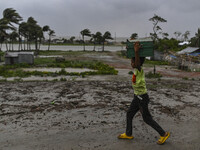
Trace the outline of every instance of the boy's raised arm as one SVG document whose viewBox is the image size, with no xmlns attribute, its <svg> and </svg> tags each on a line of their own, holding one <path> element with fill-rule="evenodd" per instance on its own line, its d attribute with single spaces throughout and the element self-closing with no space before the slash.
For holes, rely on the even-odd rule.
<svg viewBox="0 0 200 150">
<path fill-rule="evenodd" d="M 140 69 L 140 63 L 139 50 L 141 47 L 139 42 L 138 41 L 134 43 L 135 57 L 135 66 L 136 68 Z"/>
</svg>

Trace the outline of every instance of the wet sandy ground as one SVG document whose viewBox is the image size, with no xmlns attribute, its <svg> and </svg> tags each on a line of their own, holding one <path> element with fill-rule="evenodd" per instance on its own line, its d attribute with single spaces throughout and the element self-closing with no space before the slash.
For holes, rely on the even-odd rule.
<svg viewBox="0 0 200 150">
<path fill-rule="evenodd" d="M 6 150 L 45 149 L 61 149 L 65 150 L 94 149 L 123 149 L 128 148 L 147 149 L 160 149 L 160 146 L 155 143 L 159 136 L 156 132 L 143 122 L 139 112 L 134 119 L 133 133 L 136 139 L 132 140 L 117 140 L 117 135 L 125 131 L 125 113 L 133 97 L 133 92 L 129 81 L 121 81 L 109 80 L 107 81 L 77 81 L 55 82 L 26 82 L 0 83 L 0 145 L 0 149 Z M 200 83 L 195 81 L 171 80 L 160 80 L 162 81 L 152 80 L 147 80 L 150 98 L 150 109 L 155 120 L 158 121 L 163 128 L 171 132 L 171 137 L 161 149 L 199 149 L 200 129 L 199 112 L 200 114 L 199 91 Z"/>
<path fill-rule="evenodd" d="M 84 78 L 77 78 L 72 80 L 52 82 L 38 81 L 14 82 L 0 82 L 0 150 L 94 150 L 119 150 L 123 149 L 152 150 L 199 150 L 200 146 L 199 142 L 200 136 L 200 82 L 198 74 L 195 75 L 193 80 L 183 80 L 181 76 L 171 77 L 177 74 L 173 72 L 180 71 L 162 67 L 158 67 L 157 70 L 166 74 L 161 80 L 153 79 L 147 79 L 147 86 L 150 99 L 149 107 L 153 117 L 165 130 L 171 132 L 171 136 L 164 146 L 160 146 L 155 143 L 160 136 L 153 129 L 144 123 L 140 113 L 136 114 L 133 123 L 133 136 L 136 137 L 132 140 L 120 140 L 116 137 L 125 131 L 126 117 L 126 111 L 132 100 L 133 96 L 133 92 L 130 80 L 132 76 L 127 74 L 130 69 L 129 65 L 129 61 L 120 58 L 106 61 L 119 69 L 119 75 L 115 76 L 92 76 Z M 145 68 L 146 72 L 153 68 Z M 180 72 L 180 74 L 186 75 L 186 72 Z M 191 78 L 189 72 L 187 77 Z"/>
</svg>

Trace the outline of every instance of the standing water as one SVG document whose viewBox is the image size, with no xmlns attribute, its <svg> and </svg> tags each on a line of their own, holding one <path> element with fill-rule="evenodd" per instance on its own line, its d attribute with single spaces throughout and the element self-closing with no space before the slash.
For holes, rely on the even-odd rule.
<svg viewBox="0 0 200 150">
<path fill-rule="evenodd" d="M 59 45 L 51 45 L 50 48 L 50 50 L 54 50 L 69 51 L 81 51 L 83 50 L 83 46 L 75 46 L 61 45 L 57 46 Z M 105 46 L 104 49 L 106 51 L 119 51 L 124 50 L 127 48 L 124 46 Z M 95 46 L 85 46 L 85 49 L 89 51 L 93 51 L 94 47 Z M 48 45 L 41 45 L 40 50 L 48 50 Z M 95 51 L 102 51 L 102 46 L 96 46 L 95 49 Z M 14 44 L 13 47 L 13 48 L 15 51 L 18 50 L 18 46 L 19 46 L 18 44 Z M 6 47 L 5 44 L 3 44 L 1 49 L 2 51 L 6 51 Z M 33 45 L 31 45 L 31 49 L 33 49 L 34 51 L 35 47 L 34 45 Z"/>
</svg>

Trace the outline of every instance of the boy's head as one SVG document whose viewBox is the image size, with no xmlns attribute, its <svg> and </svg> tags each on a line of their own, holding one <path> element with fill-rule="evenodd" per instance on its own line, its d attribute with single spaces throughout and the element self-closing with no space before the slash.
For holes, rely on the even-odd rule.
<svg viewBox="0 0 200 150">
<path fill-rule="evenodd" d="M 145 57 L 140 57 L 140 66 L 142 66 L 145 60 Z M 133 66 L 135 62 L 135 57 L 132 57 L 131 62 L 132 60 Z"/>
</svg>

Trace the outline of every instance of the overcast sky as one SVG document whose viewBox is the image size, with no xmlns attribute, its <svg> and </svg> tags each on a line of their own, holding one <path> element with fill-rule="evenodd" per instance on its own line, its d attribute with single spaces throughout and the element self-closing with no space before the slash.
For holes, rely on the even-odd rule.
<svg viewBox="0 0 200 150">
<path fill-rule="evenodd" d="M 113 37 L 116 35 L 118 37 L 129 37 L 133 33 L 138 33 L 139 37 L 148 36 L 151 31 L 152 33 L 152 23 L 148 20 L 156 14 L 167 20 L 167 23 L 161 23 L 159 24 L 163 31 L 169 33 L 172 38 L 175 31 L 179 31 L 183 34 L 187 30 L 191 32 L 191 38 L 200 27 L 200 0 L 0 0 L 0 18 L 2 18 L 2 13 L 4 9 L 9 8 L 14 8 L 23 18 L 26 22 L 28 17 L 32 16 L 41 26 L 48 25 L 54 30 L 57 36 L 79 36 L 81 30 L 88 28 L 92 33 L 110 31 Z"/>
</svg>

